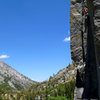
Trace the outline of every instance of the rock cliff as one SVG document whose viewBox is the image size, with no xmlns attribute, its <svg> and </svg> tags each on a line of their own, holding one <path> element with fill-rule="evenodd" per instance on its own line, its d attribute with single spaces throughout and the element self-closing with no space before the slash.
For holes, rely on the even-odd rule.
<svg viewBox="0 0 100 100">
<path fill-rule="evenodd" d="M 81 68 L 78 68 L 77 73 L 76 85 L 75 94 L 75 100 L 82 99 L 96 99 L 100 100 L 100 78 L 99 80 L 100 74 L 100 0 L 71 0 L 71 9 L 70 13 L 71 19 L 70 17 L 71 29 L 71 52 L 72 60 L 78 64 L 76 65 L 80 65 L 84 67 Z M 89 11 L 88 12 L 88 14 L 85 14 L 85 10 Z"/>
</svg>

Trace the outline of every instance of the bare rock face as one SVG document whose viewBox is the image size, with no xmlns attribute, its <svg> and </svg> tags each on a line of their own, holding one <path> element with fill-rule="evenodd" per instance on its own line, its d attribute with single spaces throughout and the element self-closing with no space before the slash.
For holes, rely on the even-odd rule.
<svg viewBox="0 0 100 100">
<path fill-rule="evenodd" d="M 77 0 L 71 0 L 72 5 L 71 6 L 71 11 L 70 16 L 71 16 L 70 20 L 71 26 L 71 48 L 72 60 L 73 60 L 78 63 L 82 60 L 82 46 L 81 31 L 81 27 L 82 17 L 81 13 L 82 7 L 81 3 L 76 1 Z"/>
<path fill-rule="evenodd" d="M 70 13 L 71 17 L 70 19 L 71 25 L 71 52 L 72 60 L 78 64 L 79 65 L 83 66 L 82 68 L 78 68 L 77 75 L 77 79 L 75 93 L 75 100 L 82 99 L 100 99 L 100 78 L 99 80 L 100 74 L 100 0 L 71 0 L 71 9 Z M 84 11 L 86 8 L 88 11 L 88 15 L 85 14 Z"/>
<path fill-rule="evenodd" d="M 26 87 L 36 83 L 37 82 L 35 82 L 30 79 L 19 73 L 14 69 L 2 61 L 0 59 L 0 84 L 1 86 L 5 85 L 5 88 L 11 88 L 19 90 L 21 89 L 25 89 Z"/>
</svg>

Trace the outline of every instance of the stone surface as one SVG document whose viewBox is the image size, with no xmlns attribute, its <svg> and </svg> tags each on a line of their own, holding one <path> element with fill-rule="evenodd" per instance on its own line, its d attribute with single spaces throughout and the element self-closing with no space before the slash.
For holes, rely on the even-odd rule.
<svg viewBox="0 0 100 100">
<path fill-rule="evenodd" d="M 81 25 L 82 19 L 81 12 L 82 6 L 81 8 L 81 3 L 79 3 L 75 0 L 71 0 L 72 5 L 71 6 L 71 13 L 70 14 L 71 18 L 70 16 L 71 30 L 71 52 L 72 60 L 73 60 L 77 63 L 79 63 L 82 59 L 82 46 L 81 31 Z"/>
<path fill-rule="evenodd" d="M 77 77 L 76 87 L 75 92 L 76 93 L 75 100 L 79 99 L 77 98 L 92 99 L 100 99 L 100 78 L 99 80 L 100 74 L 100 0 L 71 0 L 71 9 L 70 13 L 71 17 L 70 19 L 71 25 L 71 54 L 73 61 L 77 63 L 78 65 L 82 65 L 83 67 L 83 68 L 78 68 Z M 88 9 L 88 13 L 87 22 L 86 24 L 86 18 L 84 12 L 82 12 L 82 7 L 84 7 L 84 9 Z M 84 88 L 84 89 L 83 93 L 78 91 L 82 88 Z M 84 6 L 82 2 L 82 1 L 84 1 Z M 80 98 L 80 93 L 82 93 L 81 96 Z M 84 67 L 85 66 L 85 69 Z"/>
<path fill-rule="evenodd" d="M 0 84 L 2 84 L 6 82 L 6 84 L 7 84 L 13 88 L 16 89 L 18 88 L 14 85 L 16 85 L 20 87 L 25 88 L 30 85 L 35 84 L 35 82 L 30 79 L 19 73 L 14 69 L 2 61 L 0 59 Z"/>
<path fill-rule="evenodd" d="M 75 88 L 74 96 L 74 100 L 78 100 L 76 99 L 81 100 L 82 98 L 82 94 L 84 90 L 84 88 Z"/>
</svg>

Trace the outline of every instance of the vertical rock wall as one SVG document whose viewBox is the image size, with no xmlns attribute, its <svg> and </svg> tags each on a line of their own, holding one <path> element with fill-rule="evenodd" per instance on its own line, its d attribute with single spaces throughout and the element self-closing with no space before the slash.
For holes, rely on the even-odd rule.
<svg viewBox="0 0 100 100">
<path fill-rule="evenodd" d="M 100 78 L 100 0 L 75 0 L 71 0 L 71 9 L 70 13 L 71 17 L 70 19 L 71 25 L 71 52 L 72 60 L 77 63 L 77 64 L 83 66 L 80 68 L 78 68 L 77 79 L 75 93 L 75 100 L 82 99 L 100 99 L 100 86 L 99 88 L 100 81 L 99 76 Z M 88 17 L 87 26 L 86 23 L 85 16 L 82 11 L 83 11 L 83 7 L 85 10 L 87 7 L 88 11 Z M 84 3 L 82 2 L 84 1 Z"/>
<path fill-rule="evenodd" d="M 71 54 L 72 60 L 79 64 L 82 59 L 82 44 L 81 31 L 81 27 L 82 17 L 81 13 L 82 7 L 81 2 L 77 2 L 76 0 L 71 0 L 71 7 L 70 14 L 71 18 L 70 16 L 71 30 Z"/>
<path fill-rule="evenodd" d="M 97 67 L 98 75 L 98 79 L 99 83 L 98 81 L 99 87 L 99 100 L 100 98 L 100 0 L 94 0 L 93 2 L 95 11 L 94 9 L 94 19 L 95 31 L 95 35 L 94 33 L 95 39 L 95 43 L 96 57 L 97 66 L 98 68 Z"/>
</svg>

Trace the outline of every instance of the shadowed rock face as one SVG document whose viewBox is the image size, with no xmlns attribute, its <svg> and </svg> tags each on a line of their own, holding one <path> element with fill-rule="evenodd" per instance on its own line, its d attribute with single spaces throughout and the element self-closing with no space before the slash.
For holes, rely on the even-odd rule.
<svg viewBox="0 0 100 100">
<path fill-rule="evenodd" d="M 80 63 L 82 67 L 83 64 L 83 68 L 79 69 L 78 68 L 77 77 L 77 82 L 76 87 L 77 87 L 75 91 L 75 100 L 84 98 L 85 99 L 100 99 L 100 86 L 99 88 L 100 81 L 99 76 L 100 78 L 100 0 L 76 0 L 71 0 L 71 9 L 70 13 L 71 17 L 70 19 L 71 25 L 71 54 L 73 61 L 77 63 L 79 65 Z M 88 9 L 88 17 L 87 24 L 85 23 L 86 21 L 84 12 L 82 13 L 83 8 Z M 83 1 L 85 2 L 83 3 L 82 1 Z M 81 94 L 81 96 L 78 95 Z M 85 65 L 85 69 L 84 67 Z"/>
</svg>

